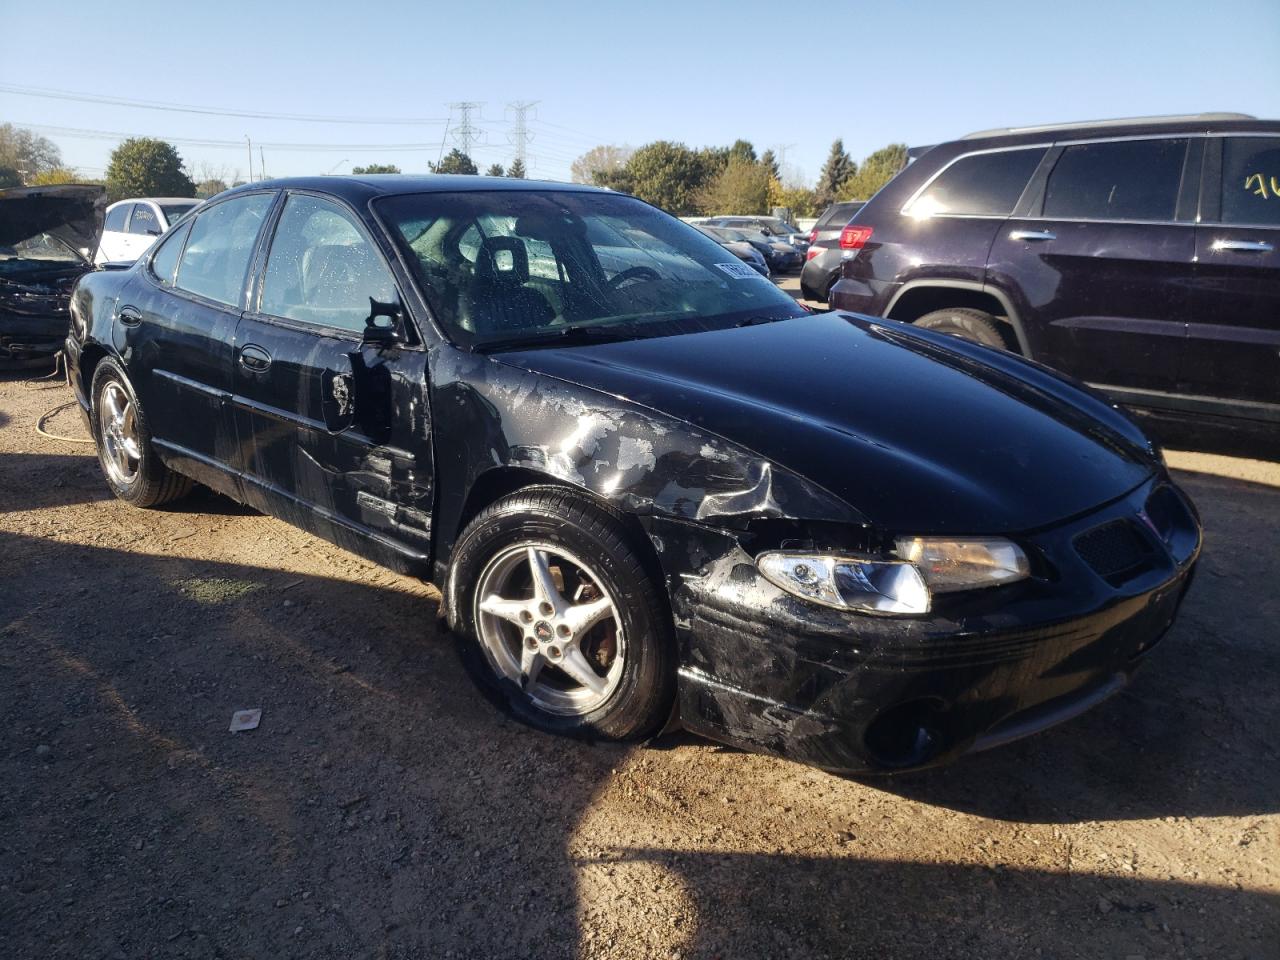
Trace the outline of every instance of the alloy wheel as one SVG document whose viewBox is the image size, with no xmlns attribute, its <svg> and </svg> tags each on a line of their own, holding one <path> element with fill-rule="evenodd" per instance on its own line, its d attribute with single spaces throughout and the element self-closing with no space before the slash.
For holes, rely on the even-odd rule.
<svg viewBox="0 0 1280 960">
<path fill-rule="evenodd" d="M 491 559 L 480 576 L 476 593 L 476 621 L 479 638 L 489 663 L 498 674 L 516 683 L 534 705 L 551 714 L 580 717 L 597 709 L 613 695 L 621 679 L 627 648 L 617 607 L 596 573 L 583 561 L 562 548 L 542 543 L 522 543 L 507 548 Z"/>
<path fill-rule="evenodd" d="M 135 404 L 123 387 L 118 382 L 109 381 L 104 387 L 99 398 L 98 409 L 98 421 L 103 453 L 103 463 L 112 480 L 121 487 L 128 487 L 136 481 L 141 463 L 141 445 L 139 439 Z"/>
</svg>

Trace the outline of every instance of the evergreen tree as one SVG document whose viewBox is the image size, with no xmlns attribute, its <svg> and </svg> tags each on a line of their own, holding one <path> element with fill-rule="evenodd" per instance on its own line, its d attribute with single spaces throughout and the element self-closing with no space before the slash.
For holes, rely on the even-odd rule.
<svg viewBox="0 0 1280 960">
<path fill-rule="evenodd" d="M 836 139 L 832 145 L 815 187 L 815 197 L 818 208 L 822 209 L 835 201 L 846 181 L 857 172 L 856 165 L 844 150 L 842 139 Z"/>
<path fill-rule="evenodd" d="M 520 158 L 516 158 L 511 164 L 507 172 L 508 178 L 526 179 L 526 172 L 524 164 Z"/>
</svg>

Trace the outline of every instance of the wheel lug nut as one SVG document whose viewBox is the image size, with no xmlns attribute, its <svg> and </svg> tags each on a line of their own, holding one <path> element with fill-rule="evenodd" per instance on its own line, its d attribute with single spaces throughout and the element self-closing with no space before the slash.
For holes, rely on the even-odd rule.
<svg viewBox="0 0 1280 960">
<path fill-rule="evenodd" d="M 531 650 L 536 650 L 538 646 L 537 640 L 532 636 L 526 636 L 525 641 L 526 647 Z"/>
<path fill-rule="evenodd" d="M 549 616 L 554 613 L 554 609 L 550 603 L 544 602 L 540 605 L 539 609 L 543 616 Z"/>
<path fill-rule="evenodd" d="M 548 651 L 549 655 L 554 659 L 558 659 L 561 655 L 561 651 L 559 647 L 555 646 L 549 646 Z"/>
<path fill-rule="evenodd" d="M 562 637 L 568 637 L 571 631 L 567 625 L 561 624 L 556 627 L 557 634 Z"/>
</svg>

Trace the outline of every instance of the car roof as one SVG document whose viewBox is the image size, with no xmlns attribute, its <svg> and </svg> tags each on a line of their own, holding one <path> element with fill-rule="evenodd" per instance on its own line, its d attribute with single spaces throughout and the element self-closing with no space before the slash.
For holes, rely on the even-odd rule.
<svg viewBox="0 0 1280 960">
<path fill-rule="evenodd" d="M 559 182 L 459 174 L 408 175 L 404 174 L 379 174 L 375 175 L 344 175 L 279 178 L 244 184 L 220 196 L 265 189 L 287 189 L 310 190 L 333 195 L 351 202 L 363 202 L 377 197 L 440 192 L 528 191 L 584 192 L 615 195 L 614 191 L 592 186 Z"/>
<path fill-rule="evenodd" d="M 204 201 L 200 199 L 191 197 L 130 197 L 113 202 L 109 207 L 114 207 L 126 203 L 148 202 L 169 204 L 184 203 L 198 204 Z"/>
<path fill-rule="evenodd" d="M 1011 144 L 1041 142 L 1048 140 L 1079 139 L 1094 136 L 1105 138 L 1184 133 L 1280 132 L 1280 121 L 1259 119 L 1247 114 L 1218 112 L 1195 114 L 1123 118 L 999 128 L 979 131 L 966 135 L 951 143 L 982 141 L 981 146 L 987 146 L 994 142 L 1006 142 Z M 929 148 L 917 148 L 921 153 Z"/>
</svg>

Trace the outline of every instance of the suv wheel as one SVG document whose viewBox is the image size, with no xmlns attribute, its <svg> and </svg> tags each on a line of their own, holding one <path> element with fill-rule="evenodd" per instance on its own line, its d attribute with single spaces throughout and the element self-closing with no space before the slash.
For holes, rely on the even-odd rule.
<svg viewBox="0 0 1280 960">
<path fill-rule="evenodd" d="M 994 348 L 1008 350 L 1013 349 L 1013 344 L 1003 329 L 1003 325 L 990 314 L 973 308 L 948 308 L 929 313 L 914 321 L 915 325 L 941 333 L 956 336 Z"/>
<path fill-rule="evenodd" d="M 153 450 L 146 418 L 126 375 L 114 360 L 104 358 L 95 370 L 91 388 L 93 433 L 100 463 L 109 486 L 116 497 L 136 507 L 147 508 L 169 503 L 187 494 L 192 488 L 192 481 L 168 469 Z"/>
<path fill-rule="evenodd" d="M 450 582 L 463 658 L 475 679 L 523 722 L 557 734 L 584 734 L 617 740 L 640 738 L 657 731 L 670 715 L 675 689 L 674 645 L 668 612 L 619 515 L 569 490 L 541 487 L 523 490 L 488 507 L 466 528 L 454 550 Z"/>
</svg>

